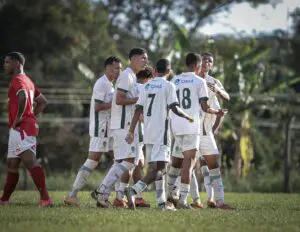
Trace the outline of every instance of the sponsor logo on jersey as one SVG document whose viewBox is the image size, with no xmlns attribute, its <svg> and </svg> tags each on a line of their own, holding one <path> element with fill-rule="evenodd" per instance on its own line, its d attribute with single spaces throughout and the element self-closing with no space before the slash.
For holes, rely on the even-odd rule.
<svg viewBox="0 0 300 232">
<path fill-rule="evenodd" d="M 145 85 L 145 89 L 148 90 L 149 89 L 162 88 L 162 84 L 151 84 L 149 83 Z"/>
<path fill-rule="evenodd" d="M 175 85 L 183 84 L 192 83 L 195 81 L 192 79 L 183 79 L 179 80 L 181 79 L 176 79 L 175 81 Z"/>
</svg>

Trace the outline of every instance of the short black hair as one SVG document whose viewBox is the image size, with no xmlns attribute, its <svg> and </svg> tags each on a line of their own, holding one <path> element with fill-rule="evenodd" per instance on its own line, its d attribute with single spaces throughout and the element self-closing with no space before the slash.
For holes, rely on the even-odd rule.
<svg viewBox="0 0 300 232">
<path fill-rule="evenodd" d="M 201 55 L 201 57 L 205 56 L 209 56 L 213 58 L 214 58 L 213 54 L 209 52 L 203 52 Z"/>
<path fill-rule="evenodd" d="M 7 54 L 6 57 L 8 57 L 13 60 L 17 60 L 18 61 L 24 66 L 25 62 L 25 58 L 23 54 L 19 52 L 11 52 Z"/>
<path fill-rule="evenodd" d="M 114 56 L 111 56 L 107 58 L 104 63 L 104 67 L 106 68 L 108 64 L 109 65 L 115 63 L 113 62 L 120 63 L 121 63 L 121 60 L 118 58 Z"/>
<path fill-rule="evenodd" d="M 185 61 L 187 67 L 188 66 L 195 64 L 201 63 L 202 59 L 200 55 L 201 54 L 195 53 L 191 53 L 187 54 Z"/>
<path fill-rule="evenodd" d="M 143 48 L 132 48 L 129 53 L 129 58 L 130 60 L 133 56 L 138 55 L 142 55 L 148 52 Z"/>
<path fill-rule="evenodd" d="M 164 73 L 169 69 L 171 65 L 169 60 L 165 59 L 160 59 L 156 64 L 156 69 L 158 73 Z"/>
<path fill-rule="evenodd" d="M 153 76 L 152 72 L 152 68 L 151 67 L 147 67 L 143 70 L 139 71 L 136 75 L 137 79 L 141 79 L 152 78 Z"/>
</svg>

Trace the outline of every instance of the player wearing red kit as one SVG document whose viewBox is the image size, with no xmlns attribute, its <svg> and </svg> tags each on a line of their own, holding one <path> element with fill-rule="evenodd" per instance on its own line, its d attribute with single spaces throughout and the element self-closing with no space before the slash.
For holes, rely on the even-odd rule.
<svg viewBox="0 0 300 232">
<path fill-rule="evenodd" d="M 8 204 L 10 197 L 14 190 L 18 182 L 19 176 L 19 165 L 21 161 L 28 170 L 40 194 L 40 206 L 51 206 L 52 202 L 50 198 L 46 187 L 44 170 L 36 160 L 36 137 L 38 134 L 38 125 L 36 119 L 36 115 L 44 110 L 46 102 L 45 97 L 41 94 L 39 90 L 35 88 L 34 84 L 30 79 L 23 71 L 25 60 L 24 56 L 20 53 L 16 52 L 12 52 L 5 56 L 4 65 L 4 72 L 12 77 L 9 85 L 8 96 L 9 130 L 9 135 L 7 161 L 7 176 L 2 197 L 0 199 L 0 205 Z"/>
</svg>

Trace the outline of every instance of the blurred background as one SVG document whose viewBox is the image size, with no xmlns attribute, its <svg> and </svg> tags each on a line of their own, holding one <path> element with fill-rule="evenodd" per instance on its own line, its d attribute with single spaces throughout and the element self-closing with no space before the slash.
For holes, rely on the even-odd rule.
<svg viewBox="0 0 300 232">
<path fill-rule="evenodd" d="M 67 190 L 71 188 L 75 175 L 87 156 L 89 140 L 88 129 L 89 104 L 93 85 L 103 70 L 104 60 L 111 55 L 120 57 L 125 67 L 128 63 L 127 54 L 132 47 L 140 46 L 148 49 L 150 62 L 152 66 L 159 58 L 166 57 L 170 59 L 175 73 L 184 72 L 184 56 L 191 51 L 201 52 L 208 51 L 215 55 L 215 65 L 212 74 L 222 82 L 231 96 L 231 101 L 221 104 L 229 110 L 217 139 L 222 155 L 222 165 L 224 177 L 225 191 L 250 192 L 300 192 L 300 20 L 300 3 L 296 0 L 180 0 L 173 1 L 163 0 L 145 0 L 137 1 L 127 0 L 103 1 L 89 0 L 0 0 L 0 55 L 1 59 L 0 86 L 0 188 L 4 183 L 6 154 L 8 137 L 6 103 L 9 77 L 4 75 L 2 70 L 4 55 L 12 50 L 22 52 L 27 58 L 25 71 L 48 98 L 48 104 L 44 113 L 39 116 L 40 130 L 38 150 L 39 159 L 46 169 L 49 190 Z M 88 189 L 99 181 L 112 161 L 111 157 L 104 155 L 99 169 L 90 179 Z M 23 189 L 33 188 L 31 181 L 24 170 L 18 188 Z"/>
</svg>

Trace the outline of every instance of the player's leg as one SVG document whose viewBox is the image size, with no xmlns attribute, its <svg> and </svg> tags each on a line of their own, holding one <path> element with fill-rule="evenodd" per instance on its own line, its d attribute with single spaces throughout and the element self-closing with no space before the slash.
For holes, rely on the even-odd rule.
<svg viewBox="0 0 300 232">
<path fill-rule="evenodd" d="M 215 207 L 214 196 L 214 191 L 210 182 L 210 178 L 209 169 L 207 165 L 207 163 L 204 157 L 202 156 L 200 156 L 200 160 L 201 172 L 204 180 L 204 184 L 207 195 L 207 202 L 208 206 L 213 208 Z"/>
<path fill-rule="evenodd" d="M 8 158 L 7 161 L 7 172 L 6 181 L 4 185 L 3 194 L 0 199 L 0 205 L 3 205 L 8 204 L 10 198 L 12 193 L 14 191 L 19 179 L 19 170 L 20 158 L 16 157 L 14 158 Z"/>
<path fill-rule="evenodd" d="M 97 197 L 97 205 L 100 207 L 107 207 L 109 202 L 108 201 L 109 195 L 112 190 L 113 186 L 116 182 L 116 181 L 120 179 L 123 174 L 130 171 L 134 168 L 134 162 L 136 155 L 135 149 L 134 145 L 128 145 L 125 140 L 126 135 L 127 131 L 123 129 L 119 129 L 117 130 L 112 130 L 112 134 L 114 142 L 113 147 L 115 162 L 109 170 L 104 179 L 101 183 L 99 183 L 97 187 L 94 191 L 94 193 Z"/>
<path fill-rule="evenodd" d="M 20 156 L 22 161 L 24 165 L 29 171 L 32 178 L 40 194 L 40 206 L 44 207 L 51 206 L 52 202 L 49 196 L 46 185 L 46 179 L 45 175 L 44 170 L 37 161 L 35 156 L 35 152 L 31 149 L 24 151 Z"/>
<path fill-rule="evenodd" d="M 119 181 L 118 187 L 116 191 L 116 198 L 113 203 L 113 206 L 117 208 L 123 208 L 127 207 L 127 203 L 124 199 L 125 193 L 124 194 L 125 189 L 129 186 L 129 182 L 131 175 L 131 171 L 126 171 L 121 177 Z"/>
<path fill-rule="evenodd" d="M 212 155 L 206 155 L 205 158 L 206 159 L 209 170 L 210 176 L 210 180 L 212 187 L 214 191 L 216 202 L 216 207 L 222 209 L 232 209 L 232 207 L 224 203 L 224 190 L 221 173 L 218 160 L 219 159 L 219 155 L 218 154 L 214 154 Z"/>
<path fill-rule="evenodd" d="M 87 181 L 87 179 L 95 168 L 96 168 L 99 162 L 101 153 L 99 152 L 89 151 L 88 157 L 84 163 L 80 168 L 78 172 L 71 191 L 68 195 L 65 200 L 64 199 L 65 204 L 72 205 L 79 205 L 79 200 L 78 202 L 77 196 L 78 192 L 86 185 Z"/>
<path fill-rule="evenodd" d="M 192 173 L 193 168 L 194 168 L 196 156 L 196 149 L 193 149 L 189 150 L 185 150 L 184 153 L 184 158 L 182 163 L 181 180 L 180 190 L 179 207 L 182 208 L 186 208 L 186 209 L 190 208 L 190 206 L 187 202 L 187 198 L 190 191 L 190 184 Z"/>
<path fill-rule="evenodd" d="M 178 179 L 181 173 L 182 164 L 184 156 L 182 150 L 183 136 L 175 136 L 174 146 L 173 147 L 171 159 L 171 163 L 170 167 L 168 171 L 167 190 L 168 194 L 168 201 L 172 202 L 175 205 L 177 205 L 179 198 L 178 194 L 176 194 L 176 187 L 175 185 L 176 181 L 179 181 Z M 179 186 L 180 186 L 181 181 L 180 180 Z"/>
<path fill-rule="evenodd" d="M 200 208 L 202 209 L 204 207 L 202 203 L 201 202 L 199 191 L 198 182 L 195 171 L 195 169 L 193 169 L 192 174 L 191 182 L 190 186 L 190 194 L 193 200 L 193 202 L 189 205 L 194 208 Z"/>
</svg>

